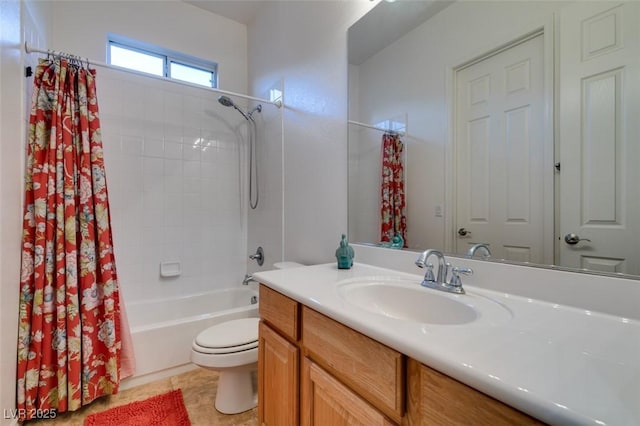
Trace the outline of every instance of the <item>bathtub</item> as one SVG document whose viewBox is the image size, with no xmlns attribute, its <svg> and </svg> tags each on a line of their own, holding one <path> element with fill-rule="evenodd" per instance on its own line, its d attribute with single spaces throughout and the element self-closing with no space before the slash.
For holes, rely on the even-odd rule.
<svg viewBox="0 0 640 426">
<path fill-rule="evenodd" d="M 158 299 L 126 304 L 136 360 L 136 372 L 134 378 L 176 368 L 190 363 L 191 342 L 198 333 L 209 327 L 228 320 L 258 316 L 257 291 L 249 287 L 241 287 L 218 290 L 170 299 Z"/>
</svg>

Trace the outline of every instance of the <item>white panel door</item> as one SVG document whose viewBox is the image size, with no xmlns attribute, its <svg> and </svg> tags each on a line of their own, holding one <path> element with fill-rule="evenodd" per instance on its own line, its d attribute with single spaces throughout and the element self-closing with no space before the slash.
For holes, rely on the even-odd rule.
<svg viewBox="0 0 640 426">
<path fill-rule="evenodd" d="M 601 271 L 640 274 L 640 152 L 639 127 L 640 69 L 639 28 L 640 4 L 633 2 L 619 4 L 608 2 L 580 2 L 562 9 L 560 25 L 560 164 L 560 228 L 558 233 L 560 265 Z M 574 234 L 574 241 L 579 238 L 591 240 L 570 244 L 564 241 L 567 234 Z"/>
<path fill-rule="evenodd" d="M 544 71 L 544 54 L 543 36 L 539 35 L 456 72 L 456 133 L 455 150 L 456 172 L 456 203 L 455 244 L 457 253 L 465 253 L 471 244 L 488 243 L 494 258 L 540 263 L 544 262 L 543 249 L 545 203 L 553 203 L 553 194 L 543 188 Z"/>
</svg>

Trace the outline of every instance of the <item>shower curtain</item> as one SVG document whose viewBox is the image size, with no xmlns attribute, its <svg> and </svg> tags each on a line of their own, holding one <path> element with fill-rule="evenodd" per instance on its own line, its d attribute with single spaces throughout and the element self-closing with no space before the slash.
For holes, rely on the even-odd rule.
<svg viewBox="0 0 640 426">
<path fill-rule="evenodd" d="M 403 247 L 407 247 L 406 224 L 406 208 L 404 186 L 403 143 L 399 135 L 395 134 L 385 133 L 382 138 L 382 168 L 381 191 L 381 242 L 392 242 L 394 237 L 398 235 L 403 239 L 402 243 Z"/>
<path fill-rule="evenodd" d="M 121 372 L 122 328 L 128 338 L 128 324 L 122 324 L 120 299 L 114 258 L 95 82 L 95 72 L 73 59 L 51 58 L 41 61 L 36 70 L 28 135 L 20 292 L 17 379 L 17 401 L 20 420 L 27 420 L 47 410 L 73 411 L 100 396 L 117 393 Z M 132 366 L 122 365 L 129 375 Z"/>
</svg>

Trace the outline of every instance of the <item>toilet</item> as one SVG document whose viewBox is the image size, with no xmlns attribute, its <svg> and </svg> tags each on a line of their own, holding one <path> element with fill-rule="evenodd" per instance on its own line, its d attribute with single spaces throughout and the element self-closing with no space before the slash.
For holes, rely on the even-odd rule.
<svg viewBox="0 0 640 426">
<path fill-rule="evenodd" d="M 191 361 L 195 364 L 203 368 L 219 371 L 219 376 L 215 407 L 220 412 L 224 414 L 237 414 L 254 408 L 257 404 L 257 396 L 256 387 L 254 383 L 258 357 L 258 328 L 259 318 L 244 318 L 227 321 L 208 328 L 197 335 L 192 344 Z"/>
<path fill-rule="evenodd" d="M 199 333 L 192 342 L 191 361 L 202 368 L 219 371 L 218 387 L 215 402 L 215 409 L 224 414 L 237 414 L 254 408 L 257 404 L 257 390 L 258 328 L 259 318 L 243 318 L 227 321 L 210 327 Z M 305 266 L 294 262 L 281 262 L 275 265 L 277 269 L 282 269 Z"/>
</svg>

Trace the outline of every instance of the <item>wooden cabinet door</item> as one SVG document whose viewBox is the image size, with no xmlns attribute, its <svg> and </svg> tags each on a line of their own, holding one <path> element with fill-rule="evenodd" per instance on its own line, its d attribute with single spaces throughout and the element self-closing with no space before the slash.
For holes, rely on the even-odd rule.
<svg viewBox="0 0 640 426">
<path fill-rule="evenodd" d="M 304 358 L 303 362 L 301 387 L 302 395 L 301 426 L 324 426 L 328 425 L 335 426 L 394 426 L 386 417 L 308 358 Z"/>
<path fill-rule="evenodd" d="M 299 349 L 262 322 L 259 328 L 259 342 L 258 413 L 258 420 L 260 426 L 297 426 L 299 418 Z"/>
<path fill-rule="evenodd" d="M 336 378 L 391 419 L 399 423 L 404 415 L 404 371 L 405 357 L 396 351 L 307 307 L 302 308 L 302 337 L 305 355 L 314 360 Z"/>
</svg>

